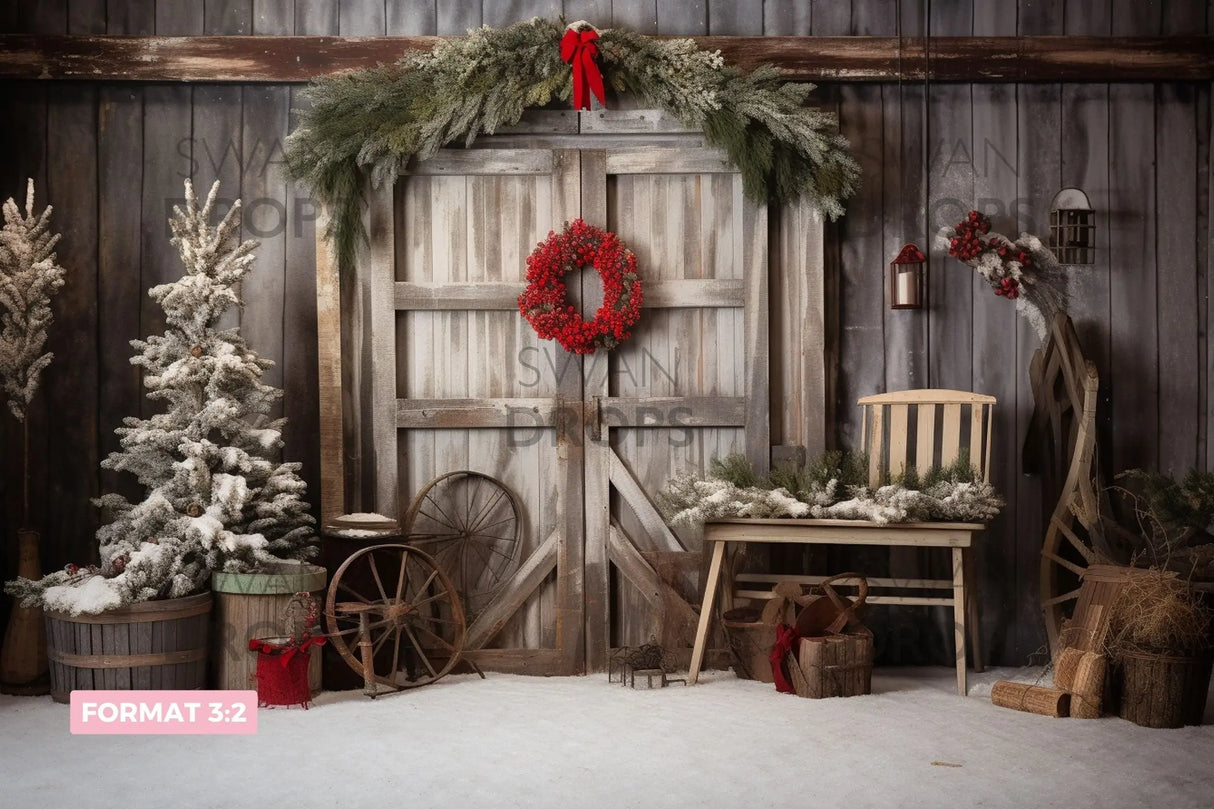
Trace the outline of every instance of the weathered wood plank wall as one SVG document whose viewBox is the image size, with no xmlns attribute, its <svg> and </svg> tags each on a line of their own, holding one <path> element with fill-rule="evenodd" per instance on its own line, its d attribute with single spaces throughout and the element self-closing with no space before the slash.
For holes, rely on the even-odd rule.
<svg viewBox="0 0 1214 809">
<path fill-rule="evenodd" d="M 827 324 L 828 355 L 835 357 L 829 406 L 837 444 L 855 444 L 858 395 L 918 385 L 969 387 L 997 395 L 995 480 L 1011 502 L 981 548 L 985 644 L 997 662 L 1018 663 L 1044 641 L 1034 610 L 1040 522 L 1035 480 L 1017 474 L 1029 399 L 1027 364 L 1036 337 L 962 266 L 932 252 L 931 308 L 925 312 L 891 312 L 885 305 L 882 269 L 905 240 L 925 246 L 931 233 L 976 205 L 993 215 L 999 229 L 1045 231 L 1050 198 L 1060 186 L 1076 184 L 1090 194 L 1100 222 L 1097 264 L 1076 270 L 1073 308 L 1082 342 L 1101 370 L 1100 461 L 1106 472 L 1142 463 L 1173 471 L 1214 464 L 1209 379 L 1214 363 L 1206 338 L 1209 321 L 1211 87 L 1192 84 L 899 85 L 822 87 L 823 103 L 835 105 L 865 169 L 865 187 L 842 223 L 830 231 Z M 219 177 L 226 198 L 244 198 L 246 234 L 263 240 L 242 313 L 233 316 L 258 351 L 279 363 L 269 378 L 286 388 L 287 457 L 302 461 L 315 498 L 318 469 L 313 223 L 316 211 L 307 194 L 283 178 L 280 149 L 299 99 L 299 87 L 8 83 L 0 91 L 7 124 L 0 132 L 0 196 L 20 195 L 31 176 L 65 234 L 59 253 L 70 274 L 50 344 L 58 358 L 46 376 L 45 407 L 34 414 L 34 524 L 44 532 L 44 567 L 92 557 L 97 516 L 86 500 L 117 485 L 97 462 L 118 445 L 112 431 L 122 416 L 146 411 L 127 341 L 159 330 L 160 319 L 145 290 L 179 273 L 164 221 L 187 175 L 202 189 Z M 500 25 L 542 13 L 666 34 L 871 35 L 1210 34 L 1214 1 L 1032 0 L 1001 4 L 964 0 L 762 0 L 488 0 L 468 2 L 357 0 L 208 0 L 196 4 L 152 0 L 43 0 L 0 8 L 0 33 L 454 35 L 481 24 Z M 14 420 L 2 417 L 2 535 L 11 538 L 20 506 Z M 16 550 L 9 541 L 0 557 L 0 577 L 13 574 Z M 920 636 L 901 646 L 904 659 L 937 644 Z"/>
</svg>

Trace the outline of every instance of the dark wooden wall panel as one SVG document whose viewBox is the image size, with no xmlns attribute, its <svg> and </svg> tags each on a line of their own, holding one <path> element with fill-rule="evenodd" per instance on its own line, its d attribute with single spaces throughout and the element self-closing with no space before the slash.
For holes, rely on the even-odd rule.
<svg viewBox="0 0 1214 809">
<path fill-rule="evenodd" d="M 480 3 L 437 3 L 437 33 L 441 35 L 461 35 L 472 29 L 482 25 L 483 18 Z M 580 19 L 576 13 L 571 19 Z M 611 5 L 607 3 L 607 9 L 608 13 Z"/>
<path fill-rule="evenodd" d="M 660 32 L 659 23 L 659 5 L 657 0 L 612 0 L 610 25 L 629 28 L 643 34 L 655 34 Z M 491 4 L 487 3 L 482 3 L 483 8 L 488 9 Z"/>
<path fill-rule="evenodd" d="M 55 227 L 64 236 L 57 247 L 58 259 L 72 277 L 54 303 L 58 328 L 51 329 L 48 348 L 56 354 L 52 373 L 45 374 L 44 403 L 50 403 L 52 429 L 47 432 L 47 511 L 71 504 L 61 515 L 55 538 L 50 540 L 72 559 L 90 555 L 94 546 L 95 517 L 87 503 L 98 494 L 98 358 L 94 346 L 98 325 L 97 284 L 98 223 L 97 206 L 98 137 L 97 128 L 98 87 L 82 85 L 63 89 L 47 108 L 48 181 L 39 191 L 39 206 L 53 202 Z"/>
<path fill-rule="evenodd" d="M 339 33 L 344 36 L 381 36 L 386 34 L 386 10 L 384 0 L 342 0 L 339 4 Z"/>
<path fill-rule="evenodd" d="M 930 310 L 898 313 L 887 309 L 885 267 L 905 241 L 929 248 L 934 231 L 976 206 L 992 214 L 1001 230 L 1028 228 L 1045 237 L 1048 202 L 1061 186 L 1078 185 L 1090 195 L 1099 220 L 1097 263 L 1072 270 L 1072 308 L 1084 347 L 1102 373 L 1099 441 L 1104 472 L 1145 463 L 1178 472 L 1192 464 L 1214 466 L 1214 413 L 1207 388 L 1214 362 L 1206 344 L 1210 321 L 1211 106 L 1209 85 L 954 85 L 902 84 L 820 87 L 817 103 L 837 110 L 865 170 L 864 188 L 842 223 L 831 228 L 827 350 L 838 360 L 829 401 L 838 446 L 858 442 L 856 397 L 881 390 L 928 386 L 970 387 L 997 395 L 994 480 L 1010 501 L 979 550 L 988 659 L 1019 664 L 1043 642 L 1036 616 L 1036 568 L 1041 506 L 1036 479 L 1020 476 L 1019 451 L 1031 399 L 1025 369 L 1036 340 L 1005 300 L 993 296 L 968 268 L 932 250 Z M 166 215 L 188 175 L 202 194 L 219 177 L 226 199 L 240 195 L 251 209 L 245 233 L 263 241 L 238 322 L 255 350 L 278 364 L 266 377 L 286 390 L 285 458 L 301 461 L 315 499 L 318 476 L 313 205 L 306 191 L 285 181 L 280 148 L 302 99 L 298 86 L 9 84 L 0 86 L 0 109 L 17 125 L 0 130 L 0 197 L 24 195 L 24 177 L 35 177 L 41 203 L 55 204 L 69 286 L 57 305 L 56 362 L 46 374 L 46 409 L 34 414 L 36 522 L 44 534 L 44 567 L 91 559 L 98 516 L 85 499 L 94 493 L 132 487 L 99 470 L 97 461 L 118 447 L 113 431 L 123 416 L 148 412 L 127 341 L 159 331 L 163 321 L 146 290 L 182 271 L 167 238 Z M 455 3 L 370 0 L 204 0 L 56 0 L 4 5 L 0 31 L 18 33 L 448 35 L 543 14 L 666 34 L 918 35 L 1051 34 L 1134 35 L 1210 33 L 1214 4 L 1205 0 L 1027 0 L 1000 4 L 966 0 L 812 0 L 690 0 L 489 0 Z M 12 537 L 20 496 L 13 443 L 19 434 L 15 420 L 1 415 L 3 536 Z M 16 550 L 6 541 L 0 575 L 12 575 Z M 921 563 L 896 557 L 891 564 L 904 570 Z M 923 637 L 922 648 L 936 650 L 939 639 Z"/>
<path fill-rule="evenodd" d="M 1055 83 L 1017 86 L 1018 160 L 1017 200 L 1013 214 L 1019 231 L 1031 232 L 1045 239 L 1048 234 L 1048 212 L 1061 177 L 1060 133 L 1061 121 L 1061 86 Z M 1039 606 L 1039 541 L 1017 541 L 1021 537 L 1041 537 L 1044 531 L 1042 491 L 1037 480 L 1017 475 L 1015 481 L 1010 481 L 1009 501 L 1017 504 L 1014 533 L 1005 539 L 1014 549 L 1016 591 L 1018 595 L 1011 616 L 1015 632 L 1009 626 L 1008 633 L 1016 639 L 1015 649 L 1022 655 L 1031 654 L 1040 643 L 1043 627 Z M 1041 341 L 1026 318 L 1016 317 L 1016 328 L 1014 453 L 1022 446 L 1027 436 L 1027 425 L 1033 409 L 1033 396 L 1027 371 L 1033 354 Z M 1042 3 L 1028 15 L 1022 13 L 1016 23 L 1020 35 L 1062 35 L 1065 22 L 1061 2 Z"/>
<path fill-rule="evenodd" d="M 339 25 L 338 0 L 295 0 L 295 34 L 300 35 L 320 35 L 337 34 Z M 439 9 L 440 19 L 444 9 L 462 8 L 471 7 L 467 4 L 442 3 Z M 479 16 L 479 7 L 476 12 Z"/>
<path fill-rule="evenodd" d="M 388 4 L 386 26 L 387 35 L 403 35 L 436 34 L 437 16 L 436 4 L 431 0 L 401 0 L 403 1 Z"/>
<path fill-rule="evenodd" d="M 287 421 L 283 433 L 285 459 L 301 463 L 301 474 L 309 484 L 308 497 L 314 515 L 319 515 L 320 475 L 320 459 L 316 323 L 316 284 L 315 261 L 316 221 L 319 212 L 307 188 L 288 182 L 286 189 L 288 231 L 285 244 L 283 338 L 285 355 L 282 359 L 284 399 Z M 295 0 L 294 34 L 336 34 L 339 24 L 336 0 Z M 287 131 L 294 129 L 296 111 L 303 107 L 302 88 L 292 87 L 289 97 L 290 120 Z"/>
<path fill-rule="evenodd" d="M 100 88 L 98 119 L 98 299 L 97 350 L 100 381 L 98 416 L 99 457 L 104 458 L 121 447 L 114 430 L 125 416 L 137 414 L 141 408 L 141 371 L 129 362 L 132 351 L 129 341 L 147 336 L 140 331 L 140 314 L 147 291 L 141 280 L 142 217 L 131 214 L 142 194 L 143 166 L 143 88 L 107 86 Z M 107 471 L 99 474 L 101 491 L 119 491 L 130 497 L 138 495 L 138 487 L 126 476 Z"/>
<path fill-rule="evenodd" d="M 1198 444 L 1193 427 L 1199 420 L 1199 311 L 1202 302 L 1198 297 L 1196 213 L 1198 209 L 1197 179 L 1200 173 L 1197 150 L 1196 91 L 1192 85 L 1165 85 L 1156 88 L 1155 101 L 1157 120 L 1156 164 L 1155 168 L 1157 301 L 1159 361 L 1158 366 L 1158 468 L 1177 475 L 1199 464 Z"/>
<path fill-rule="evenodd" d="M 1095 363 L 1100 372 L 1100 387 L 1097 416 L 1097 465 L 1106 478 L 1112 473 L 1112 384 L 1107 372 L 1111 349 L 1109 328 L 1111 271 L 1109 244 L 1109 88 L 1107 84 L 1063 85 L 1062 98 L 1061 187 L 1075 186 L 1085 190 L 1102 226 L 1097 229 L 1094 263 L 1074 269 L 1069 287 L 1072 317 L 1085 355 Z M 1064 33 L 1080 35 L 1111 35 L 1111 0 L 1072 0 L 1067 6 L 1064 21 Z"/>
<path fill-rule="evenodd" d="M 944 272 L 969 272 L 973 305 L 973 355 L 971 360 L 973 389 L 995 396 L 992 448 L 992 483 L 1011 502 L 1016 502 L 1021 485 L 1033 485 L 1019 476 L 1017 387 L 1023 371 L 1017 367 L 1016 313 L 1005 299 L 993 295 L 988 285 L 970 269 L 952 260 L 943 263 Z M 1016 88 L 1009 85 L 974 85 L 971 90 L 973 151 L 968 169 L 973 177 L 973 206 L 992 216 L 996 227 L 1006 234 L 1014 232 L 1019 167 Z M 980 620 L 986 645 L 984 652 L 987 659 L 1016 661 L 1022 654 L 1017 633 L 1017 609 L 1025 596 L 1017 568 L 1018 509 L 1007 509 L 993 522 L 976 548 L 976 563 L 982 584 Z M 1016 8 L 1009 4 L 983 4 L 974 6 L 973 34 L 993 34 L 1016 30 Z M 956 220 L 964 213 L 953 207 L 950 212 Z"/>
</svg>

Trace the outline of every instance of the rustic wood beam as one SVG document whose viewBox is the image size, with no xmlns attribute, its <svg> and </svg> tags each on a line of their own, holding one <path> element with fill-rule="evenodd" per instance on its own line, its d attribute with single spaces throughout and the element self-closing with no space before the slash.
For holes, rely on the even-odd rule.
<svg viewBox="0 0 1214 809">
<path fill-rule="evenodd" d="M 728 61 L 750 70 L 764 61 L 780 67 L 789 79 L 840 82 L 934 81 L 939 82 L 1067 82 L 1214 81 L 1214 37 L 1083 37 L 1079 36 L 899 38 L 893 37 L 758 37 L 716 36 L 694 38 L 702 47 L 719 50 Z M 431 50 L 441 37 L 218 36 L 159 37 L 0 35 L 0 79 L 53 79 L 109 81 L 297 83 L 325 73 L 394 62 L 406 48 Z"/>
</svg>

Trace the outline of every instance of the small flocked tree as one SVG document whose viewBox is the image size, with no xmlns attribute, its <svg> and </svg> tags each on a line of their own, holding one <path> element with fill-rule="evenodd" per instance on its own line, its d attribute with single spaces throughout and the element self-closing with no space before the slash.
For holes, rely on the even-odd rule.
<svg viewBox="0 0 1214 809">
<path fill-rule="evenodd" d="M 29 406 L 38 388 L 42 372 L 53 360 L 53 352 L 43 352 L 47 337 L 47 330 L 53 319 L 50 301 L 64 284 L 64 268 L 57 264 L 54 249 L 61 235 L 51 233 L 49 223 L 52 208 L 48 205 L 39 216 L 34 216 L 34 184 L 31 178 L 27 186 L 24 217 L 12 198 L 3 204 L 4 225 L 0 232 L 0 378 L 10 411 L 23 424 L 23 476 L 21 529 L 29 530 Z"/>
<path fill-rule="evenodd" d="M 54 249 L 60 237 L 50 231 L 51 206 L 47 206 L 40 215 L 34 215 L 34 180 L 27 183 L 24 216 L 13 198 L 3 204 L 4 225 L 0 230 L 0 383 L 10 411 L 21 423 L 22 504 L 17 538 L 19 575 L 34 576 L 40 575 L 39 536 L 30 523 L 30 405 L 38 389 L 41 374 L 54 358 L 52 352 L 44 352 L 48 329 L 53 319 L 50 300 L 64 285 L 64 268 L 58 264 Z M 48 668 L 43 615 L 35 609 L 19 608 L 11 612 L 0 652 L 0 693 L 46 694 L 45 677 Z"/>
<path fill-rule="evenodd" d="M 312 520 L 303 497 L 306 485 L 297 473 L 300 464 L 276 462 L 272 456 L 280 449 L 282 419 L 271 419 L 270 410 L 283 392 L 260 381 L 270 362 L 255 355 L 237 331 L 215 328 L 223 312 L 241 303 L 235 286 L 251 268 L 256 241 L 237 242 L 241 211 L 239 200 L 216 228 L 210 224 L 217 198 L 218 182 L 201 208 L 187 179 L 185 209 L 176 208 L 170 224 L 186 273 L 182 278 L 149 290 L 166 314 L 167 332 L 131 343 L 138 351 L 131 362 L 143 367 L 148 398 L 167 404 L 165 411 L 144 419 L 128 417 L 117 431 L 123 448 L 103 461 L 102 467 L 134 475 L 147 491 L 143 501 L 132 503 L 120 494 L 107 494 L 97 501 L 113 519 L 98 530 L 102 566 L 98 569 L 67 568 L 36 581 L 21 579 L 9 585 L 10 592 L 32 602 L 74 614 L 108 610 L 131 602 L 184 596 L 205 590 L 212 570 L 247 571 L 282 558 L 306 558 L 314 553 Z"/>
</svg>

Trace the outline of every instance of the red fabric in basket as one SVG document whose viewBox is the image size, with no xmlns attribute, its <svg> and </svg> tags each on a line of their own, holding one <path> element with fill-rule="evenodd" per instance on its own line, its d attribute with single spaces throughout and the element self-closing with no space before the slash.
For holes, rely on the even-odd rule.
<svg viewBox="0 0 1214 809">
<path fill-rule="evenodd" d="M 308 679 L 308 668 L 311 654 L 307 647 L 314 645 L 324 645 L 324 637 L 307 638 L 302 644 L 286 646 L 254 639 L 249 642 L 250 650 L 258 652 L 256 673 L 259 707 L 300 705 L 306 709 L 310 706 L 311 694 Z"/>
<path fill-rule="evenodd" d="M 776 629 L 776 641 L 772 649 L 770 656 L 774 681 L 777 691 L 781 693 L 795 693 L 795 689 L 786 671 L 786 657 L 791 652 L 800 636 L 796 629 L 786 624 L 779 624 Z"/>
</svg>

